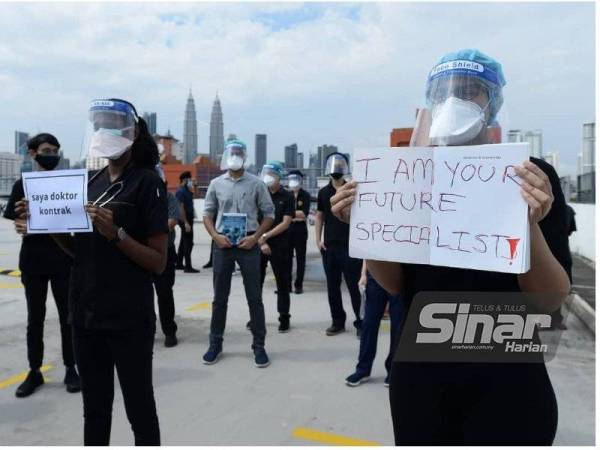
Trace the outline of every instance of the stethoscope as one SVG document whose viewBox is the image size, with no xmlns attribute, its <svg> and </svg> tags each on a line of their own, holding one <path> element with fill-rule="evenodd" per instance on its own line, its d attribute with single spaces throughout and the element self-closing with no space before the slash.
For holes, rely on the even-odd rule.
<svg viewBox="0 0 600 450">
<path fill-rule="evenodd" d="M 93 206 L 103 207 L 116 198 L 123 190 L 125 186 L 125 181 L 129 173 L 124 178 L 118 181 L 113 183 L 95 200 L 92 203 Z M 92 181 L 102 173 L 107 168 L 105 167 L 94 174 L 88 181 L 88 188 Z M 103 200 L 106 196 L 107 200 Z"/>
</svg>

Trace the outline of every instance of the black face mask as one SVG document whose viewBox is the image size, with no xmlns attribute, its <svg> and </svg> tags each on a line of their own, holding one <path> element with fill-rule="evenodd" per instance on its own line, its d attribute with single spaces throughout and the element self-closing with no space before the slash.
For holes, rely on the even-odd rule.
<svg viewBox="0 0 600 450">
<path fill-rule="evenodd" d="M 37 154 L 35 157 L 35 161 L 43 168 L 46 170 L 53 170 L 58 164 L 60 160 L 60 156 L 56 155 L 47 155 Z"/>
<path fill-rule="evenodd" d="M 333 173 L 329 175 L 335 180 L 338 180 L 342 178 L 343 176 L 343 174 L 339 173 Z"/>
</svg>

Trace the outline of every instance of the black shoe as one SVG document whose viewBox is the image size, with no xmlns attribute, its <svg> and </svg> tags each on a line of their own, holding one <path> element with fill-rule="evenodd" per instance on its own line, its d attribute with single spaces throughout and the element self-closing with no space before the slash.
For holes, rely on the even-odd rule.
<svg viewBox="0 0 600 450">
<path fill-rule="evenodd" d="M 303 293 L 303 289 L 301 288 L 296 288 L 294 292 L 296 293 L 294 294 L 301 294 Z"/>
<path fill-rule="evenodd" d="M 184 273 L 199 273 L 200 271 L 192 267 L 188 268 L 186 268 L 184 269 Z"/>
<path fill-rule="evenodd" d="M 66 367 L 66 372 L 64 380 L 66 387 L 67 392 L 72 393 L 76 393 L 81 391 L 81 383 L 80 378 L 74 366 Z"/>
<path fill-rule="evenodd" d="M 207 263 L 203 266 L 201 267 L 204 269 L 208 269 L 213 267 L 212 262 L 209 262 Z"/>
<path fill-rule="evenodd" d="M 326 335 L 329 336 L 334 336 L 343 332 L 345 332 L 345 326 L 341 326 L 333 325 L 326 330 Z"/>
<path fill-rule="evenodd" d="M 290 326 L 290 321 L 289 317 L 280 317 L 279 320 L 280 324 L 278 329 L 279 333 L 285 333 L 289 332 Z"/>
<path fill-rule="evenodd" d="M 246 325 L 246 329 L 251 331 L 251 321 L 248 321 Z"/>
<path fill-rule="evenodd" d="M 165 338 L 164 342 L 164 346 L 168 348 L 176 346 L 178 344 L 178 340 L 175 334 L 171 334 L 173 335 L 166 335 Z"/>
<path fill-rule="evenodd" d="M 15 395 L 20 398 L 27 397 L 34 393 L 36 389 L 40 386 L 44 384 L 44 380 L 42 375 L 39 370 L 34 371 L 30 370 L 26 378 L 22 384 L 17 388 Z"/>
</svg>

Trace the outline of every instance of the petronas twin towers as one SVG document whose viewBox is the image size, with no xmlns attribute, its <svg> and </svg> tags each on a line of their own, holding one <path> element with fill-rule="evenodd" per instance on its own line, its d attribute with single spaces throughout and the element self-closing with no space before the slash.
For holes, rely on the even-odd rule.
<svg viewBox="0 0 600 450">
<path fill-rule="evenodd" d="M 186 104 L 184 124 L 184 138 L 183 142 L 184 148 L 184 164 L 189 164 L 193 162 L 198 153 L 198 142 L 197 123 L 194 99 L 193 99 L 191 89 Z M 218 93 L 213 103 L 211 115 L 209 143 L 209 154 L 212 161 L 219 164 L 224 150 L 223 114 Z"/>
</svg>

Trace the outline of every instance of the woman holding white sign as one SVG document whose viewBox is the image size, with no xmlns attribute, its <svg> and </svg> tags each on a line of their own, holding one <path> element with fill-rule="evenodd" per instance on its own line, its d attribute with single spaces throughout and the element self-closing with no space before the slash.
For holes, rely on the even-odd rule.
<svg viewBox="0 0 600 450">
<path fill-rule="evenodd" d="M 549 445 L 553 442 L 557 424 L 557 406 L 554 392 L 543 363 L 395 362 L 392 368 L 390 395 L 396 445 Z M 373 261 L 367 261 L 369 271 L 390 294 L 401 294 L 410 302 L 420 291 L 486 291 L 539 293 L 548 294 L 549 301 L 541 306 L 545 312 L 553 312 L 561 306 L 555 299 L 568 294 L 570 287 L 568 272 L 568 237 L 564 228 L 566 208 L 558 177 L 550 165 L 538 159 L 532 158 L 514 169 L 521 179 L 521 195 L 529 207 L 531 261 L 529 271 L 522 275 L 426 265 Z M 415 129 L 414 136 L 427 136 L 426 145 L 473 145 L 490 143 L 488 128 L 494 121 L 503 101 L 502 92 L 505 82 L 500 63 L 476 50 L 463 50 L 444 56 L 429 74 L 426 93 L 428 105 L 432 110 L 430 125 L 426 130 Z M 333 214 L 349 223 L 351 207 L 355 200 L 357 183 L 349 183 L 341 188 L 331 200 Z"/>
<path fill-rule="evenodd" d="M 160 435 L 152 382 L 152 362 L 155 327 L 154 299 L 152 274 L 163 272 L 167 258 L 167 205 L 164 185 L 154 169 L 158 161 L 158 150 L 144 122 L 130 103 L 119 99 L 93 100 L 89 112 L 89 129 L 86 156 L 108 159 L 108 166 L 92 175 L 88 183 L 88 204 L 86 208 L 94 224 L 94 232 L 71 235 L 52 235 L 61 247 L 74 258 L 69 301 L 76 361 L 81 375 L 84 410 L 84 445 L 108 445 L 110 440 L 115 367 L 119 378 L 127 414 L 135 436 L 135 445 L 160 445 Z M 21 202 L 19 209 L 24 218 L 27 213 L 27 203 Z"/>
</svg>

